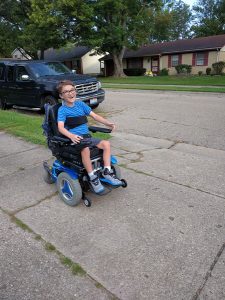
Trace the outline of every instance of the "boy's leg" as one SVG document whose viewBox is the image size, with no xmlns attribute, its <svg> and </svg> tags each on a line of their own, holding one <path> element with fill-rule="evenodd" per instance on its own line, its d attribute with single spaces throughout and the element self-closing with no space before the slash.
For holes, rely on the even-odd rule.
<svg viewBox="0 0 225 300">
<path fill-rule="evenodd" d="M 103 150 L 103 157 L 104 167 L 111 166 L 111 160 L 110 158 L 111 154 L 110 145 L 109 141 L 103 140 L 98 144 L 96 145 L 98 148 Z"/>
<path fill-rule="evenodd" d="M 91 173 L 93 171 L 92 164 L 90 158 L 90 149 L 87 147 L 86 147 L 82 149 L 81 152 L 82 162 L 87 172 L 87 173 Z"/>
<path fill-rule="evenodd" d="M 90 158 L 90 149 L 87 147 L 83 149 L 82 150 L 81 152 L 82 162 L 89 176 L 90 182 L 91 185 L 95 193 L 100 193 L 104 191 L 104 188 L 100 181 L 98 177 L 93 171 L 92 164 Z"/>
<path fill-rule="evenodd" d="M 104 169 L 102 173 L 103 177 L 111 184 L 115 186 L 119 186 L 121 185 L 121 181 L 117 178 L 111 169 L 111 156 L 110 145 L 109 141 L 103 140 L 98 144 L 97 143 L 97 147 L 103 150 L 103 157 L 104 165 Z"/>
</svg>

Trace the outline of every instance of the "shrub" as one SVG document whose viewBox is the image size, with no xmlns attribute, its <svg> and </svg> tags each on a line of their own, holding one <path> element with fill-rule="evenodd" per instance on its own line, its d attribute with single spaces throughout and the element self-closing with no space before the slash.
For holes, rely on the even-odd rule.
<svg viewBox="0 0 225 300">
<path fill-rule="evenodd" d="M 176 66 L 175 67 L 175 68 L 178 74 L 186 74 L 184 73 L 190 74 L 192 69 L 192 66 L 190 65 L 185 64 L 181 64 Z"/>
<path fill-rule="evenodd" d="M 198 75 L 201 76 L 203 73 L 203 71 L 198 71 Z"/>
<path fill-rule="evenodd" d="M 221 75 L 223 70 L 225 66 L 225 61 L 218 61 L 220 62 L 213 63 L 212 66 L 214 71 L 216 75 Z"/>
<path fill-rule="evenodd" d="M 211 68 L 209 67 L 207 68 L 206 69 L 206 74 L 209 75 L 211 74 Z"/>
<path fill-rule="evenodd" d="M 160 71 L 159 75 L 162 76 L 168 76 L 169 72 L 169 70 L 165 68 L 164 68 L 161 70 Z"/>
<path fill-rule="evenodd" d="M 128 69 L 125 69 L 123 70 L 125 74 L 125 75 L 130 76 L 141 76 L 145 74 L 146 70 L 145 68 L 132 68 Z"/>
</svg>

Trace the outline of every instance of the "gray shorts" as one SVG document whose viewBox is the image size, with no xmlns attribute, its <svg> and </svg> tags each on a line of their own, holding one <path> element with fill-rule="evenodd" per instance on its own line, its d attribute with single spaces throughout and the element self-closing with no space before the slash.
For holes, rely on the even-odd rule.
<svg viewBox="0 0 225 300">
<path fill-rule="evenodd" d="M 91 142 L 89 146 L 90 147 L 97 146 L 101 141 L 101 139 L 92 137 L 86 137 L 88 138 L 83 138 L 83 141 L 86 141 Z"/>
</svg>

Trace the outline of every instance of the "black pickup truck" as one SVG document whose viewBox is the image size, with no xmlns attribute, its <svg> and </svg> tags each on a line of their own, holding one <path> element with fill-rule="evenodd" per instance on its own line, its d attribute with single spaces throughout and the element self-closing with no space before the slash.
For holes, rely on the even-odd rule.
<svg viewBox="0 0 225 300">
<path fill-rule="evenodd" d="M 77 92 L 77 99 L 83 101 L 94 109 L 105 99 L 105 93 L 101 86 L 100 82 L 94 77 L 87 75 L 81 75 L 75 74 L 63 64 L 59 62 L 53 62 L 33 60 L 28 60 L 24 61 L 18 60 L 0 60 L 0 109 L 7 109 L 14 105 L 32 108 L 40 108 L 42 111 L 45 103 L 55 104 L 59 102 L 59 96 L 56 87 L 59 81 L 66 80 L 70 80 L 75 84 Z"/>
</svg>

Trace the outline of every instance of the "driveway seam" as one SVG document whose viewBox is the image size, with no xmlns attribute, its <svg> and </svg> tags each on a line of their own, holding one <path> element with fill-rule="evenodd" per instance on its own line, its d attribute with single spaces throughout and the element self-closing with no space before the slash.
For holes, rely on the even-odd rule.
<svg viewBox="0 0 225 300">
<path fill-rule="evenodd" d="M 200 295 L 204 288 L 209 278 L 211 277 L 212 273 L 213 270 L 215 266 L 222 254 L 225 248 L 225 241 L 219 250 L 213 261 L 210 266 L 209 269 L 206 274 L 204 278 L 203 277 L 203 282 L 201 286 L 198 289 L 195 294 L 192 298 L 192 300 L 198 300 Z"/>
</svg>

